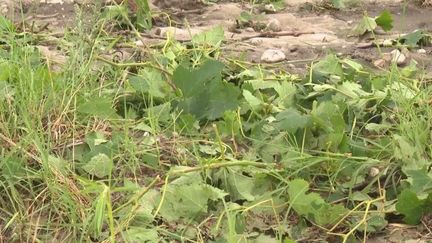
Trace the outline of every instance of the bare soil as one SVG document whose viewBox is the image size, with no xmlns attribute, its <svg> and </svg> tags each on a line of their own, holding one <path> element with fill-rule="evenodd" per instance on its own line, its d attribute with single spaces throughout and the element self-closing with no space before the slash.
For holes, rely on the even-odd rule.
<svg viewBox="0 0 432 243">
<path fill-rule="evenodd" d="M 376 36 L 378 40 L 393 39 L 417 29 L 432 30 L 432 22 L 430 18 L 432 14 L 432 9 L 415 3 L 406 4 L 400 1 L 366 1 L 351 8 L 343 10 L 336 10 L 324 5 L 321 1 L 315 2 L 304 0 L 289 0 L 287 8 L 282 11 L 271 13 L 266 13 L 259 23 L 265 25 L 275 20 L 280 23 L 280 32 L 274 36 L 257 37 L 260 33 L 251 28 L 235 29 L 236 21 L 242 11 L 250 11 L 253 7 L 246 3 L 237 3 L 225 2 L 198 7 L 194 9 L 182 10 L 170 8 L 162 10 L 171 14 L 175 27 L 175 38 L 181 41 L 190 40 L 190 35 L 219 25 L 224 26 L 227 42 L 224 48 L 226 52 L 236 56 L 243 55 L 249 62 L 260 62 L 260 56 L 267 49 L 280 49 L 286 54 L 286 61 L 278 64 L 295 73 L 303 73 L 306 67 L 311 61 L 319 59 L 329 52 L 359 60 L 366 64 L 372 66 L 375 61 L 381 58 L 383 53 L 388 53 L 395 48 L 381 48 L 381 52 L 373 45 L 367 48 L 358 48 L 365 43 L 374 41 L 371 36 L 353 37 L 351 32 L 365 12 L 370 16 L 376 16 L 385 9 L 391 12 L 394 17 L 394 28 L 391 32 L 378 31 Z M 76 20 L 74 3 L 70 2 L 54 3 L 39 3 L 26 1 L 24 12 L 24 19 L 33 25 L 51 31 L 61 31 L 68 27 L 73 26 Z M 430 72 L 432 68 L 432 47 L 424 47 L 426 54 L 419 54 L 415 49 L 407 53 L 408 59 L 406 63 L 413 59 Z M 167 31 L 167 21 L 156 21 L 156 26 L 146 38 L 152 43 L 162 41 Z M 23 19 L 19 11 L 13 13 L 9 10 L 8 14 L 18 21 Z M 163 11 L 154 7 L 155 16 Z M 0 4 L 9 0 L 0 0 Z M 158 5 L 157 1 L 153 6 Z"/>
</svg>

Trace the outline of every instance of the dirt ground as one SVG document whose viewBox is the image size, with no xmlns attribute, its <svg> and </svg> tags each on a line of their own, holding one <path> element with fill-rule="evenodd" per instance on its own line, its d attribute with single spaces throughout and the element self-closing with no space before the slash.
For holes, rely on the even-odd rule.
<svg viewBox="0 0 432 243">
<path fill-rule="evenodd" d="M 358 60 L 373 67 L 383 68 L 390 63 L 381 60 L 386 53 L 390 53 L 395 47 L 383 48 L 379 51 L 372 44 L 372 36 L 357 37 L 352 35 L 352 31 L 366 11 L 370 17 L 377 16 L 384 9 L 388 10 L 394 17 L 394 28 L 391 32 L 377 31 L 375 37 L 380 41 L 396 38 L 417 29 L 432 30 L 432 22 L 429 18 L 432 14 L 432 7 L 427 7 L 412 3 L 406 4 L 399 0 L 387 1 L 378 1 L 368 0 L 358 4 L 351 8 L 344 10 L 337 10 L 327 7 L 322 1 L 300 0 L 287 0 L 288 7 L 282 11 L 272 13 L 267 11 L 262 20 L 256 21 L 269 27 L 270 22 L 276 23 L 278 30 L 274 36 L 263 36 L 252 28 L 235 29 L 236 21 L 242 11 L 251 10 L 252 6 L 246 2 L 240 3 L 225 2 L 214 4 L 198 5 L 194 8 L 188 6 L 186 10 L 171 8 L 158 9 L 155 5 L 161 5 L 156 2 L 152 4 L 155 16 L 162 12 L 167 12 L 171 14 L 173 22 L 176 28 L 166 26 L 166 21 L 156 21 L 156 26 L 146 38 L 149 43 L 161 42 L 168 31 L 174 32 L 175 39 L 182 41 L 190 40 L 190 35 L 219 25 L 224 26 L 227 43 L 224 47 L 225 51 L 234 55 L 246 54 L 248 61 L 259 62 L 263 52 L 268 49 L 278 49 L 285 53 L 285 61 L 281 63 L 287 69 L 295 73 L 303 73 L 306 65 L 330 52 Z M 19 5 L 15 3 L 15 11 L 10 10 L 14 4 L 11 0 L 0 0 L 0 11 L 18 20 L 23 19 L 51 31 L 62 31 L 67 27 L 73 26 L 75 16 L 74 0 L 47 0 L 38 2 L 29 0 L 23 1 L 24 12 L 17 11 Z M 430 72 L 432 68 L 431 47 L 425 47 L 424 50 L 405 50 L 407 59 L 403 65 L 408 64 L 412 58 Z M 87 4 L 80 0 L 82 7 Z"/>
<path fill-rule="evenodd" d="M 248 61 L 257 63 L 261 62 L 261 56 L 264 51 L 270 49 L 279 49 L 286 55 L 285 59 L 277 64 L 295 73 L 304 74 L 307 65 L 331 52 L 358 60 L 374 68 L 383 68 L 389 64 L 377 65 L 377 61 L 383 58 L 383 54 L 391 52 L 396 47 L 382 48 L 381 52 L 373 45 L 367 45 L 373 41 L 372 36 L 357 37 L 352 35 L 352 30 L 366 12 L 373 17 L 378 15 L 382 10 L 386 9 L 391 12 L 394 17 L 394 28 L 391 32 L 378 31 L 375 37 L 379 40 L 393 39 L 417 29 L 432 31 L 432 8 L 410 3 L 403 8 L 405 1 L 391 0 L 366 1 L 352 8 L 344 10 L 337 10 L 329 8 L 317 2 L 313 2 L 305 0 L 286 0 L 288 5 L 284 10 L 273 13 L 267 13 L 261 21 L 267 26 L 272 22 L 276 22 L 280 27 L 278 34 L 271 36 L 259 36 L 260 33 L 251 28 L 235 29 L 235 19 L 239 17 L 242 11 L 250 10 L 252 6 L 248 2 L 241 3 L 225 2 L 214 4 L 208 4 L 197 9 L 180 10 L 176 9 L 154 9 L 155 16 L 162 11 L 170 12 L 176 28 L 166 26 L 163 20 L 158 21 L 152 31 L 143 38 L 150 43 L 162 42 L 168 30 L 175 30 L 174 37 L 180 41 L 186 41 L 190 39 L 190 35 L 220 25 L 224 27 L 227 42 L 223 48 L 229 54 L 238 56 L 245 53 Z M 60 32 L 74 25 L 76 7 L 72 1 L 51 0 L 38 2 L 31 2 L 27 0 L 23 5 L 23 12 L 19 11 L 19 5 L 10 0 L 0 0 L 0 11 L 18 22 L 24 20 L 43 27 L 45 31 Z M 376 238 L 376 242 L 410 242 L 404 241 L 418 237 L 417 229 L 403 226 L 395 226 L 389 228 L 385 236 Z M 406 50 L 407 61 L 400 65 L 407 65 L 410 59 L 414 59 L 429 72 L 432 72 L 432 47 L 428 46 L 422 52 L 417 49 Z"/>
</svg>

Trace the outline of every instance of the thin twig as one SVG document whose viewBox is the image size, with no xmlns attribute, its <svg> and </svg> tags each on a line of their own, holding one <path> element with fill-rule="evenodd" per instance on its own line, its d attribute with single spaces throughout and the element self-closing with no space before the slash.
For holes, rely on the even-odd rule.
<svg viewBox="0 0 432 243">
<path fill-rule="evenodd" d="M 264 32 L 258 33 L 254 35 L 241 37 L 242 38 L 232 39 L 235 41 L 243 41 L 255 38 L 263 37 L 268 38 L 273 38 L 283 36 L 292 36 L 297 37 L 301 35 L 311 34 L 315 34 L 317 32 L 311 31 L 282 31 L 280 32 Z"/>
<path fill-rule="evenodd" d="M 211 169 L 216 169 L 224 167 L 241 166 L 252 166 L 260 168 L 266 168 L 270 167 L 275 166 L 275 163 L 264 163 L 260 162 L 244 161 L 238 161 L 234 162 L 229 162 L 215 163 L 198 167 L 189 168 L 170 171 L 168 174 L 172 176 L 199 171 Z"/>
</svg>

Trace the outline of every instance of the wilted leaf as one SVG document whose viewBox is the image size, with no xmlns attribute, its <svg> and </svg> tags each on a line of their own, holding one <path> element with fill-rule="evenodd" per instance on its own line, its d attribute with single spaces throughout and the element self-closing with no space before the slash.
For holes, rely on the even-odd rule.
<svg viewBox="0 0 432 243">
<path fill-rule="evenodd" d="M 370 32 L 375 30 L 377 26 L 377 23 L 376 23 L 374 18 L 369 17 L 365 15 L 357 26 L 355 27 L 354 32 L 355 35 L 362 35 L 366 33 L 366 32 Z"/>
</svg>

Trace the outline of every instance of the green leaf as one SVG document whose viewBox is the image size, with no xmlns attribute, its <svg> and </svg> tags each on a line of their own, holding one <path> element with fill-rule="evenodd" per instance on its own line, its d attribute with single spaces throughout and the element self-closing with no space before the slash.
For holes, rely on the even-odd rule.
<svg viewBox="0 0 432 243">
<path fill-rule="evenodd" d="M 407 180 L 411 185 L 410 189 L 414 192 L 419 196 L 424 197 L 431 193 L 432 191 L 432 173 L 427 171 L 426 169 L 421 169 L 417 170 L 404 170 L 404 172 L 408 178 L 407 179 Z"/>
<path fill-rule="evenodd" d="M 111 99 L 103 97 L 96 97 L 91 100 L 85 102 L 78 106 L 78 111 L 81 113 L 89 115 L 97 116 L 104 119 L 113 119 L 118 118 L 118 116 L 115 111 L 112 107 L 112 103 Z"/>
<path fill-rule="evenodd" d="M 63 159 L 52 155 L 49 155 L 48 158 L 48 162 L 51 167 L 55 168 L 55 170 L 65 175 L 67 174 L 70 167 L 70 163 Z"/>
<path fill-rule="evenodd" d="M 240 134 L 241 122 L 237 115 L 237 112 L 233 111 L 226 111 L 224 114 L 223 120 L 218 122 L 217 125 L 218 130 L 221 135 L 221 136 L 230 138 L 233 136 Z"/>
<path fill-rule="evenodd" d="M 96 155 L 91 158 L 89 162 L 82 167 L 86 172 L 93 176 L 100 178 L 106 177 L 106 176 L 110 175 L 114 165 L 112 159 L 110 158 L 105 154 L 99 153 L 101 154 Z"/>
<path fill-rule="evenodd" d="M 129 81 L 132 86 L 136 91 L 146 93 L 153 97 L 164 98 L 171 93 L 171 89 L 167 82 L 164 79 L 160 71 L 150 68 L 145 68 L 140 70 L 138 75 L 132 75 L 129 77 Z"/>
<path fill-rule="evenodd" d="M 404 215 L 404 220 L 406 223 L 414 225 L 419 223 L 421 218 L 423 214 L 424 201 L 423 200 L 419 200 L 415 192 L 411 191 L 412 190 L 404 189 L 398 197 L 398 201 L 396 204 L 396 210 L 400 213 Z"/>
<path fill-rule="evenodd" d="M 205 184 L 199 175 L 195 173 L 190 174 L 179 178 L 170 183 L 167 187 L 164 202 L 160 212 L 161 216 L 170 221 L 182 219 L 187 220 L 193 220 L 202 216 L 208 212 L 208 206 L 209 200 L 215 201 L 224 197 L 226 193 L 215 187 Z"/>
<path fill-rule="evenodd" d="M 141 227 L 131 227 L 124 232 L 122 234 L 124 238 L 125 242 L 138 243 L 160 242 L 160 238 L 159 238 L 157 230 L 154 228 L 150 229 Z"/>
<path fill-rule="evenodd" d="M 416 47 L 420 44 L 421 40 L 425 38 L 426 35 L 424 31 L 422 30 L 417 30 L 413 32 L 405 35 L 400 38 L 399 41 L 403 44 L 407 45 L 410 47 Z"/>
<path fill-rule="evenodd" d="M 342 60 L 342 63 L 346 65 L 347 65 L 353 69 L 358 73 L 361 73 L 363 70 L 363 66 L 359 63 L 350 59 L 346 58 Z"/>
<path fill-rule="evenodd" d="M 152 189 L 154 190 L 149 190 L 139 201 L 139 206 L 136 211 L 135 214 L 134 220 L 132 222 L 133 225 L 141 225 L 145 223 L 149 223 L 153 221 L 154 220 L 153 211 L 157 208 L 160 198 L 161 195 L 159 191 Z M 145 188 L 140 189 L 145 191 Z"/>
<path fill-rule="evenodd" d="M 308 116 L 300 114 L 300 112 L 295 109 L 291 108 L 288 109 L 283 111 L 276 115 L 276 120 L 275 125 L 278 129 L 283 130 L 285 130 L 291 133 L 295 133 L 298 129 L 301 129 L 306 127 L 310 121 L 310 119 Z"/>
<path fill-rule="evenodd" d="M 345 122 L 340 109 L 338 105 L 328 101 L 326 101 L 314 106 L 311 114 L 312 119 L 318 128 L 323 129 L 319 136 L 320 144 L 320 148 L 327 148 L 331 147 L 335 149 L 339 146 L 343 139 L 345 130 Z"/>
<path fill-rule="evenodd" d="M 343 77 L 343 70 L 342 65 L 338 57 L 334 55 L 327 55 L 325 58 L 313 66 L 313 79 L 317 81 L 325 81 L 325 79 L 328 79 L 331 75 L 335 75 L 341 77 Z"/>
<path fill-rule="evenodd" d="M 334 223 L 346 214 L 347 210 L 343 206 L 339 205 L 331 205 L 327 203 L 321 198 L 319 194 L 315 193 L 311 193 L 305 194 L 309 189 L 309 184 L 305 181 L 301 179 L 296 179 L 288 182 L 288 189 L 289 201 L 293 209 L 300 215 L 305 216 L 309 220 L 313 221 L 320 225 L 329 225 Z"/>
<path fill-rule="evenodd" d="M 254 96 L 251 92 L 247 90 L 243 90 L 243 97 L 244 97 L 246 101 L 252 109 L 254 111 L 260 111 L 263 106 L 263 101 Z"/>
<path fill-rule="evenodd" d="M 295 96 L 298 92 L 296 87 L 294 83 L 290 82 L 281 82 L 283 83 L 278 83 L 274 86 L 274 90 L 278 93 L 278 97 L 275 101 L 276 104 L 281 108 L 287 108 L 293 106 L 295 103 Z"/>
<path fill-rule="evenodd" d="M 371 32 L 375 30 L 377 26 L 377 23 L 376 23 L 374 18 L 369 17 L 365 15 L 357 26 L 355 27 L 354 32 L 355 35 L 362 35 L 366 33 L 367 32 Z"/>
<path fill-rule="evenodd" d="M 87 144 L 90 148 L 92 150 L 96 149 L 97 146 L 109 142 L 102 133 L 98 132 L 93 132 L 88 134 L 87 135 L 85 139 L 85 140 Z"/>
<path fill-rule="evenodd" d="M 178 104 L 178 108 L 184 112 L 193 114 L 198 119 L 204 119 L 213 120 L 222 117 L 225 111 L 237 109 L 239 103 L 238 98 L 240 94 L 239 88 L 230 83 L 222 82 L 221 72 L 223 68 L 223 64 L 217 61 L 211 60 L 203 64 L 200 68 L 193 70 L 189 70 L 180 65 L 174 72 L 173 77 L 173 81 L 177 88 L 181 90 L 183 96 Z"/>
<path fill-rule="evenodd" d="M 381 27 L 384 31 L 390 31 L 393 27 L 393 18 L 391 14 L 388 10 L 383 10 L 380 15 L 375 19 L 376 24 Z"/>
<path fill-rule="evenodd" d="M 215 175 L 215 179 L 221 180 L 221 188 L 228 192 L 230 196 L 232 202 L 235 202 L 239 200 L 244 200 L 251 201 L 255 200 L 255 195 L 253 195 L 253 191 L 255 187 L 255 178 L 248 176 L 242 174 L 242 171 L 235 169 L 229 168 L 231 169 L 226 169 L 218 171 Z"/>
<path fill-rule="evenodd" d="M 181 90 L 183 97 L 188 98 L 192 97 L 206 89 L 209 84 L 213 82 L 222 81 L 221 73 L 224 67 L 223 63 L 213 60 L 209 60 L 199 67 L 199 68 L 191 70 L 188 69 L 183 66 L 179 66 L 173 73 L 173 81 L 177 88 Z"/>
<path fill-rule="evenodd" d="M 207 31 L 197 34 L 192 37 L 192 43 L 199 45 L 208 45 L 216 47 L 220 45 L 224 39 L 224 31 L 222 27 L 223 26 L 217 26 Z"/>
</svg>

